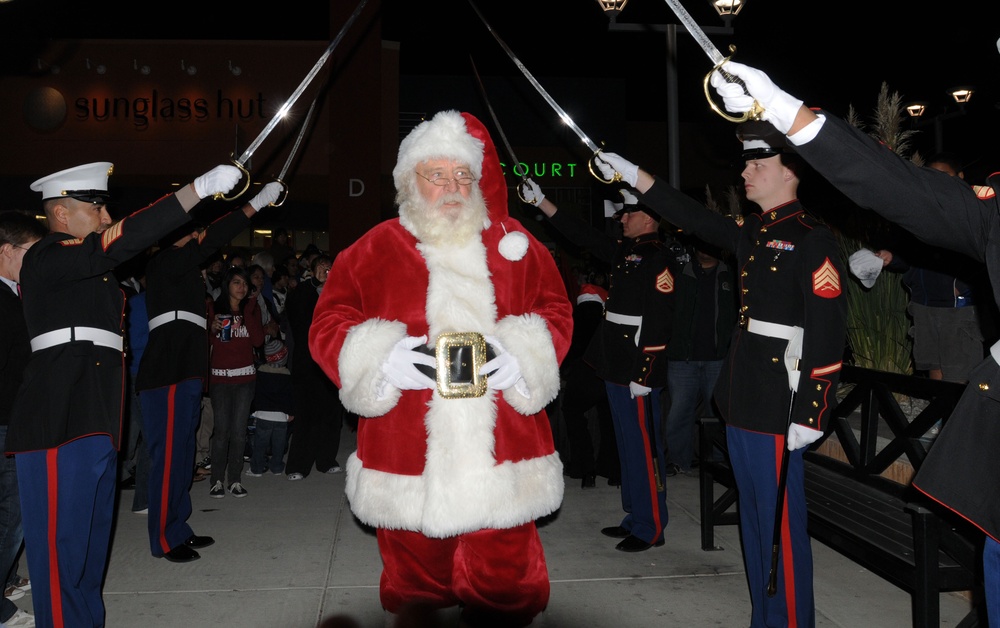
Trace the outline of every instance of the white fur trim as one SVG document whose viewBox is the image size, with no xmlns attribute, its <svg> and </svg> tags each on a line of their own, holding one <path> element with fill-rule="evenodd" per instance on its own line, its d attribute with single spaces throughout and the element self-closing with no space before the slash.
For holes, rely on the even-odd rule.
<svg viewBox="0 0 1000 628">
<path fill-rule="evenodd" d="M 341 381 L 340 398 L 345 408 L 361 416 L 370 417 L 382 416 L 396 405 L 402 392 L 391 385 L 385 398 L 379 399 L 376 394 L 376 386 L 383 378 L 382 367 L 396 343 L 408 335 L 405 323 L 374 318 L 354 326 L 347 334 L 339 356 L 338 364 Z"/>
<path fill-rule="evenodd" d="M 526 398 L 513 388 L 503 391 L 504 399 L 518 412 L 525 415 L 535 414 L 543 409 L 557 396 L 560 386 L 559 366 L 548 325 L 541 316 L 533 313 L 517 316 L 508 316 L 497 323 L 494 334 L 498 338 L 505 349 L 516 357 L 521 368 L 522 376 L 531 394 L 531 398 Z"/>
<path fill-rule="evenodd" d="M 498 249 L 501 255 L 506 259 L 510 261 L 518 261 L 522 259 L 528 250 L 529 244 L 528 238 L 521 232 L 514 231 L 506 234 L 499 242 Z"/>
<path fill-rule="evenodd" d="M 392 171 L 396 189 L 402 189 L 403 173 L 413 169 L 421 162 L 431 159 L 447 159 L 467 163 L 477 179 L 481 176 L 484 153 L 484 143 L 468 132 L 465 119 L 458 111 L 451 110 L 438 113 L 429 120 L 418 125 L 401 141 L 396 165 Z"/>
<path fill-rule="evenodd" d="M 364 468 L 355 451 L 347 461 L 345 492 L 350 502 L 352 512 L 362 521 L 374 527 L 415 531 L 433 538 L 444 538 L 487 528 L 505 529 L 521 525 L 552 513 L 560 507 L 564 491 L 563 467 L 557 453 L 537 458 L 473 469 L 463 469 L 446 479 L 427 473 L 422 476 L 404 476 Z M 427 500 L 428 491 L 439 493 L 440 499 Z M 462 464 L 463 460 L 455 460 L 451 464 Z M 443 491 L 440 481 L 446 482 Z"/>
</svg>

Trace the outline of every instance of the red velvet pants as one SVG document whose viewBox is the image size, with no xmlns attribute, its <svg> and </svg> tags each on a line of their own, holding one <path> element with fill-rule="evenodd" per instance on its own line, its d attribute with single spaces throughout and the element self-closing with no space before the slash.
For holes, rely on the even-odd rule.
<svg viewBox="0 0 1000 628">
<path fill-rule="evenodd" d="M 380 586 L 381 603 L 386 610 L 397 614 L 404 606 L 417 604 L 431 608 L 444 608 L 462 604 L 462 618 L 471 625 L 490 625 L 521 626 L 529 624 L 547 605 L 550 588 L 543 550 L 535 524 L 530 523 L 510 529 L 487 529 L 442 539 L 430 538 L 416 532 L 380 529 L 376 530 L 383 567 Z"/>
</svg>

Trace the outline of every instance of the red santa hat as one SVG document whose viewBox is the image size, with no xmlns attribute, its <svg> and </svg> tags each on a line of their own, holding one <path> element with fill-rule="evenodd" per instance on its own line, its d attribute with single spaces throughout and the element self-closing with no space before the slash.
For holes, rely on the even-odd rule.
<svg viewBox="0 0 1000 628">
<path fill-rule="evenodd" d="M 496 148 L 485 126 L 473 115 L 452 110 L 440 112 L 415 127 L 401 142 L 396 165 L 393 170 L 394 184 L 400 190 L 406 173 L 413 170 L 419 163 L 432 159 L 446 159 L 464 162 L 470 166 L 486 204 L 490 224 L 500 226 L 507 235 L 500 241 L 500 252 L 505 258 L 516 261 L 522 258 L 527 249 L 527 240 L 523 234 L 507 230 L 502 223 L 508 218 L 507 187 Z"/>
</svg>

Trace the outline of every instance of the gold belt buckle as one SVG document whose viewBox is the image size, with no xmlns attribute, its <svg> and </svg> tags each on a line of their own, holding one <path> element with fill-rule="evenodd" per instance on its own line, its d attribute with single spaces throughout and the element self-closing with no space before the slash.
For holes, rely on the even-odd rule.
<svg viewBox="0 0 1000 628">
<path fill-rule="evenodd" d="M 473 398 L 483 396 L 487 389 L 487 379 L 478 373 L 487 360 L 487 344 L 483 335 L 476 332 L 453 332 L 440 334 L 436 342 L 436 381 L 439 394 L 444 398 Z"/>
</svg>

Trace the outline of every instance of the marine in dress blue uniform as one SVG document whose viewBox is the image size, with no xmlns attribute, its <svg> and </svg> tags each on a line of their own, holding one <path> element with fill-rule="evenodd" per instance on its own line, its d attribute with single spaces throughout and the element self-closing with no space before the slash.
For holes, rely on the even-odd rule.
<svg viewBox="0 0 1000 628">
<path fill-rule="evenodd" d="M 51 232 L 25 253 L 21 276 L 22 293 L 32 352 L 12 413 L 6 450 L 15 453 L 36 626 L 104 626 L 105 612 L 101 591 L 111 532 L 125 383 L 123 344 L 124 296 L 112 272 L 115 267 L 150 247 L 159 237 L 188 221 L 187 211 L 207 194 L 230 191 L 239 179 L 239 170 L 225 165 L 113 225 L 106 209 L 111 162 L 97 162 L 61 171 L 35 181 L 30 189 L 41 193 Z"/>
<path fill-rule="evenodd" d="M 616 216 L 623 220 L 625 237 L 620 240 L 597 230 L 566 212 L 555 211 L 555 206 L 545 199 L 536 202 L 555 227 L 572 242 L 587 249 L 598 259 L 610 265 L 608 294 L 604 317 L 589 344 L 583 358 L 605 382 L 620 458 L 622 506 L 626 514 L 619 524 L 601 529 L 604 535 L 622 539 L 615 548 L 636 553 L 663 544 L 663 532 L 669 521 L 662 473 L 666 465 L 659 398 L 667 377 L 666 349 L 671 330 L 676 275 L 679 268 L 675 253 L 667 247 L 657 229 L 659 221 L 627 190 L 623 190 L 625 205 Z M 652 230 L 646 228 L 632 238 L 628 224 L 647 220 Z"/>
<path fill-rule="evenodd" d="M 806 445 L 820 438 L 834 404 L 846 333 L 846 298 L 840 282 L 844 275 L 838 243 L 830 229 L 807 214 L 797 198 L 798 180 L 804 166 L 768 124 L 748 124 L 741 129 L 746 164 L 743 174 L 748 199 L 760 205 L 763 213 L 748 216 L 742 224 L 714 212 L 612 153 L 605 156 L 619 173 L 632 169 L 643 201 L 664 218 L 702 240 L 736 254 L 740 303 L 739 319 L 713 397 L 726 426 L 727 443 L 739 495 L 740 530 L 752 603 L 751 627 L 815 625 L 810 540 L 808 535 L 802 454 Z M 790 456 L 781 522 L 777 591 L 773 598 L 767 594 L 782 455 Z"/>
<path fill-rule="evenodd" d="M 169 237 L 170 244 L 156 253 L 146 266 L 146 294 L 150 334 L 139 368 L 136 384 L 142 405 L 143 433 L 150 456 L 148 531 L 152 555 L 174 562 L 187 562 L 200 558 L 196 549 L 214 544 L 213 537 L 195 535 L 187 521 L 193 511 L 189 491 L 194 472 L 195 438 L 199 422 L 203 388 L 209 365 L 209 350 L 206 341 L 206 290 L 201 268 L 205 261 L 247 227 L 256 210 L 253 204 L 266 205 L 255 198 L 251 203 L 220 218 L 199 234 L 193 230 Z M 271 193 L 276 200 L 278 189 L 272 188 Z"/>
</svg>

